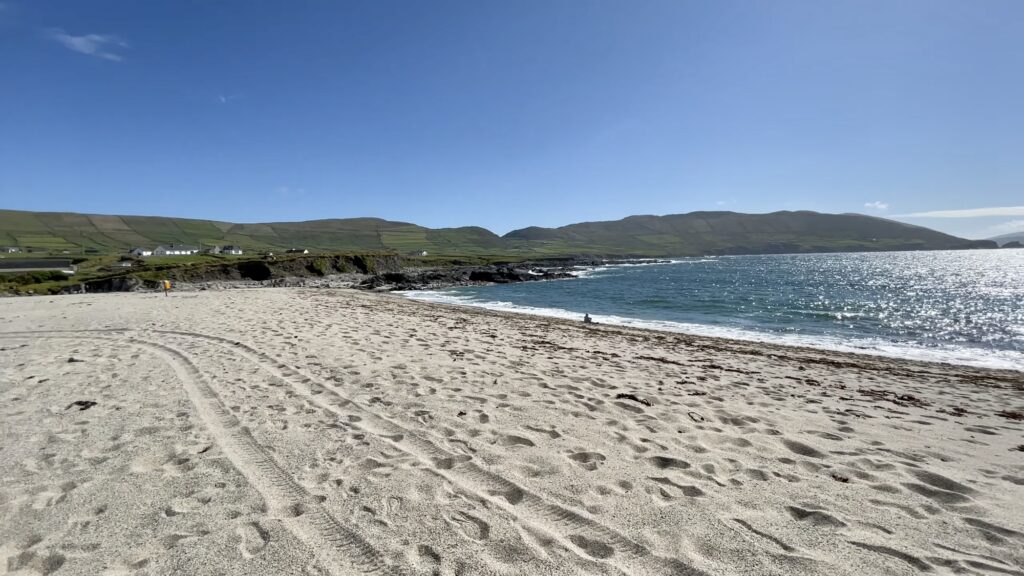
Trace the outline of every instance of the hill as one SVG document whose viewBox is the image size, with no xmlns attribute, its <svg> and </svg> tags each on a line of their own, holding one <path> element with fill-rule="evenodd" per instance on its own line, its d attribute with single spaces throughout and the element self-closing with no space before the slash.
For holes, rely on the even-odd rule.
<svg viewBox="0 0 1024 576">
<path fill-rule="evenodd" d="M 1001 246 L 1011 242 L 1019 242 L 1024 244 L 1024 232 L 1016 232 L 993 237 L 989 239 L 997 243 Z"/>
<path fill-rule="evenodd" d="M 162 217 L 101 215 L 0 210 L 0 245 L 56 251 L 93 249 L 102 252 L 123 251 L 135 246 L 153 246 L 159 244 L 237 245 L 249 250 L 280 250 L 296 247 L 308 248 L 312 251 L 406 251 L 454 252 L 471 254 L 501 252 L 504 244 L 500 237 L 482 228 L 474 227 L 430 229 L 412 224 L 372 218 L 330 219 L 296 222 L 282 222 L 243 224 L 205 220 Z"/>
<path fill-rule="evenodd" d="M 716 254 L 742 254 L 982 248 L 996 247 L 992 242 L 967 240 L 925 228 L 880 218 L 856 214 L 824 214 L 807 211 L 783 211 L 766 214 L 744 214 L 732 212 L 700 212 L 662 216 L 632 216 L 616 221 L 578 223 L 554 229 L 533 227 L 510 232 L 505 237 L 510 243 L 542 251 L 608 253 L 628 255 L 662 256 Z"/>
<path fill-rule="evenodd" d="M 45 251 L 78 251 L 119 252 L 135 246 L 166 244 L 238 245 L 250 251 L 279 250 L 296 247 L 317 251 L 396 252 L 402 254 L 427 250 L 432 255 L 461 256 L 545 256 L 586 255 L 617 256 L 684 256 L 688 255 L 950 249 L 995 247 L 995 242 L 967 240 L 918 226 L 857 214 L 824 214 L 806 211 L 745 214 L 730 212 L 701 212 L 662 216 L 633 216 L 615 221 L 587 222 L 556 228 L 531 227 L 513 231 L 501 237 L 481 227 L 430 229 L 410 223 L 371 218 L 358 218 L 245 224 L 181 218 L 104 215 L 0 210 L 0 245 Z"/>
</svg>

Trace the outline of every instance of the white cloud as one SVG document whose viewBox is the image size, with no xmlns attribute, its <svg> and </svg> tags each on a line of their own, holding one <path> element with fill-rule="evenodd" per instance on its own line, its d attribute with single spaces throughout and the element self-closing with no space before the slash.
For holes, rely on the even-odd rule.
<svg viewBox="0 0 1024 576">
<path fill-rule="evenodd" d="M 901 215 L 898 217 L 912 218 L 910 217 L 929 218 L 964 218 L 989 217 L 1024 216 L 1024 206 L 1016 206 L 1014 207 L 998 207 L 955 210 L 920 212 Z"/>
<path fill-rule="evenodd" d="M 242 96 L 238 94 L 234 95 L 226 95 L 220 94 L 217 98 L 221 104 L 226 104 L 231 101 L 237 99 Z"/>
<path fill-rule="evenodd" d="M 889 204 L 884 202 L 878 201 L 868 202 L 863 205 L 867 208 L 883 211 L 889 209 Z"/>
<path fill-rule="evenodd" d="M 122 61 L 123 57 L 115 50 L 129 47 L 127 43 L 115 36 L 110 35 L 92 34 L 77 36 L 69 34 L 60 28 L 47 30 L 47 36 L 69 49 L 81 53 L 112 61 Z"/>
</svg>

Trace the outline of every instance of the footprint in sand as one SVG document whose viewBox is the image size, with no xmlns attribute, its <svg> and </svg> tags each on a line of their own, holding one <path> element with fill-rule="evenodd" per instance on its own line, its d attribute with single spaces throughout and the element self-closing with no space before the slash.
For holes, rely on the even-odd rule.
<svg viewBox="0 0 1024 576">
<path fill-rule="evenodd" d="M 57 552 L 45 553 L 38 552 L 31 550 L 26 550 L 18 554 L 7 558 L 7 570 L 18 572 L 24 570 L 30 573 L 39 574 L 46 576 L 55 572 L 63 566 L 66 560 L 65 556 Z"/>
<path fill-rule="evenodd" d="M 602 454 L 597 452 L 578 452 L 567 456 L 568 458 L 582 468 L 589 471 L 594 471 L 606 461 L 606 457 Z"/>
<path fill-rule="evenodd" d="M 606 559 L 612 557 L 615 551 L 611 546 L 599 541 L 589 539 L 581 535 L 570 535 L 568 538 L 573 544 L 585 552 L 589 556 L 600 559 Z"/>
<path fill-rule="evenodd" d="M 654 456 L 647 458 L 647 461 L 656 468 L 661 470 L 670 469 L 676 469 L 685 470 L 691 468 L 691 465 L 686 461 L 664 456 Z"/>
<path fill-rule="evenodd" d="M 470 514 L 461 511 L 457 511 L 446 518 L 465 536 L 472 541 L 482 541 L 489 539 L 490 525 L 486 522 Z"/>
<path fill-rule="evenodd" d="M 791 451 L 802 456 L 814 458 L 825 458 L 826 454 L 809 445 L 796 441 L 788 439 L 782 439 L 782 442 L 785 447 Z"/>
<path fill-rule="evenodd" d="M 257 522 L 248 522 L 238 527 L 236 530 L 241 540 L 238 547 L 243 558 L 249 559 L 261 553 L 268 543 L 270 539 L 269 535 Z"/>
<path fill-rule="evenodd" d="M 32 504 L 33 508 L 39 510 L 57 505 L 64 501 L 68 494 L 78 486 L 74 481 L 68 481 L 36 495 Z"/>
<path fill-rule="evenodd" d="M 823 511 L 805 509 L 795 506 L 787 506 L 788 512 L 795 520 L 809 524 L 816 527 L 839 528 L 847 527 L 846 523 L 831 515 Z"/>
<path fill-rule="evenodd" d="M 501 446 L 507 447 L 520 446 L 532 447 L 536 444 L 531 440 L 524 437 L 513 435 L 500 435 L 497 440 L 497 443 Z"/>
</svg>

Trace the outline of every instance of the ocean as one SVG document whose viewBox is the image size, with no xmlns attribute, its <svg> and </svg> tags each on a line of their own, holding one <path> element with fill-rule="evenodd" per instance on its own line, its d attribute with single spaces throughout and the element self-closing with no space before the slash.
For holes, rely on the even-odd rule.
<svg viewBox="0 0 1024 576">
<path fill-rule="evenodd" d="M 671 263 L 610 265 L 581 270 L 574 279 L 485 286 L 458 287 L 443 290 L 403 292 L 409 298 L 580 320 L 588 312 L 595 322 L 723 337 L 978 366 L 1024 370 L 1024 250 L 998 250 L 738 256 L 673 259 Z"/>
</svg>

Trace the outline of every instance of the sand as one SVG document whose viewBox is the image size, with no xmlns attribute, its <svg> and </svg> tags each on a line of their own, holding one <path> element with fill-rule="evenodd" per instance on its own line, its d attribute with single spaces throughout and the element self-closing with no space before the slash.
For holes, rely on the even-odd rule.
<svg viewBox="0 0 1024 576">
<path fill-rule="evenodd" d="M 1024 420 L 1024 374 L 948 366 L 611 327 L 434 305 L 347 290 L 254 289 L 162 294 L 146 293 L 0 299 L 0 573 L 25 574 L 824 574 L 1024 574 Z"/>
</svg>

